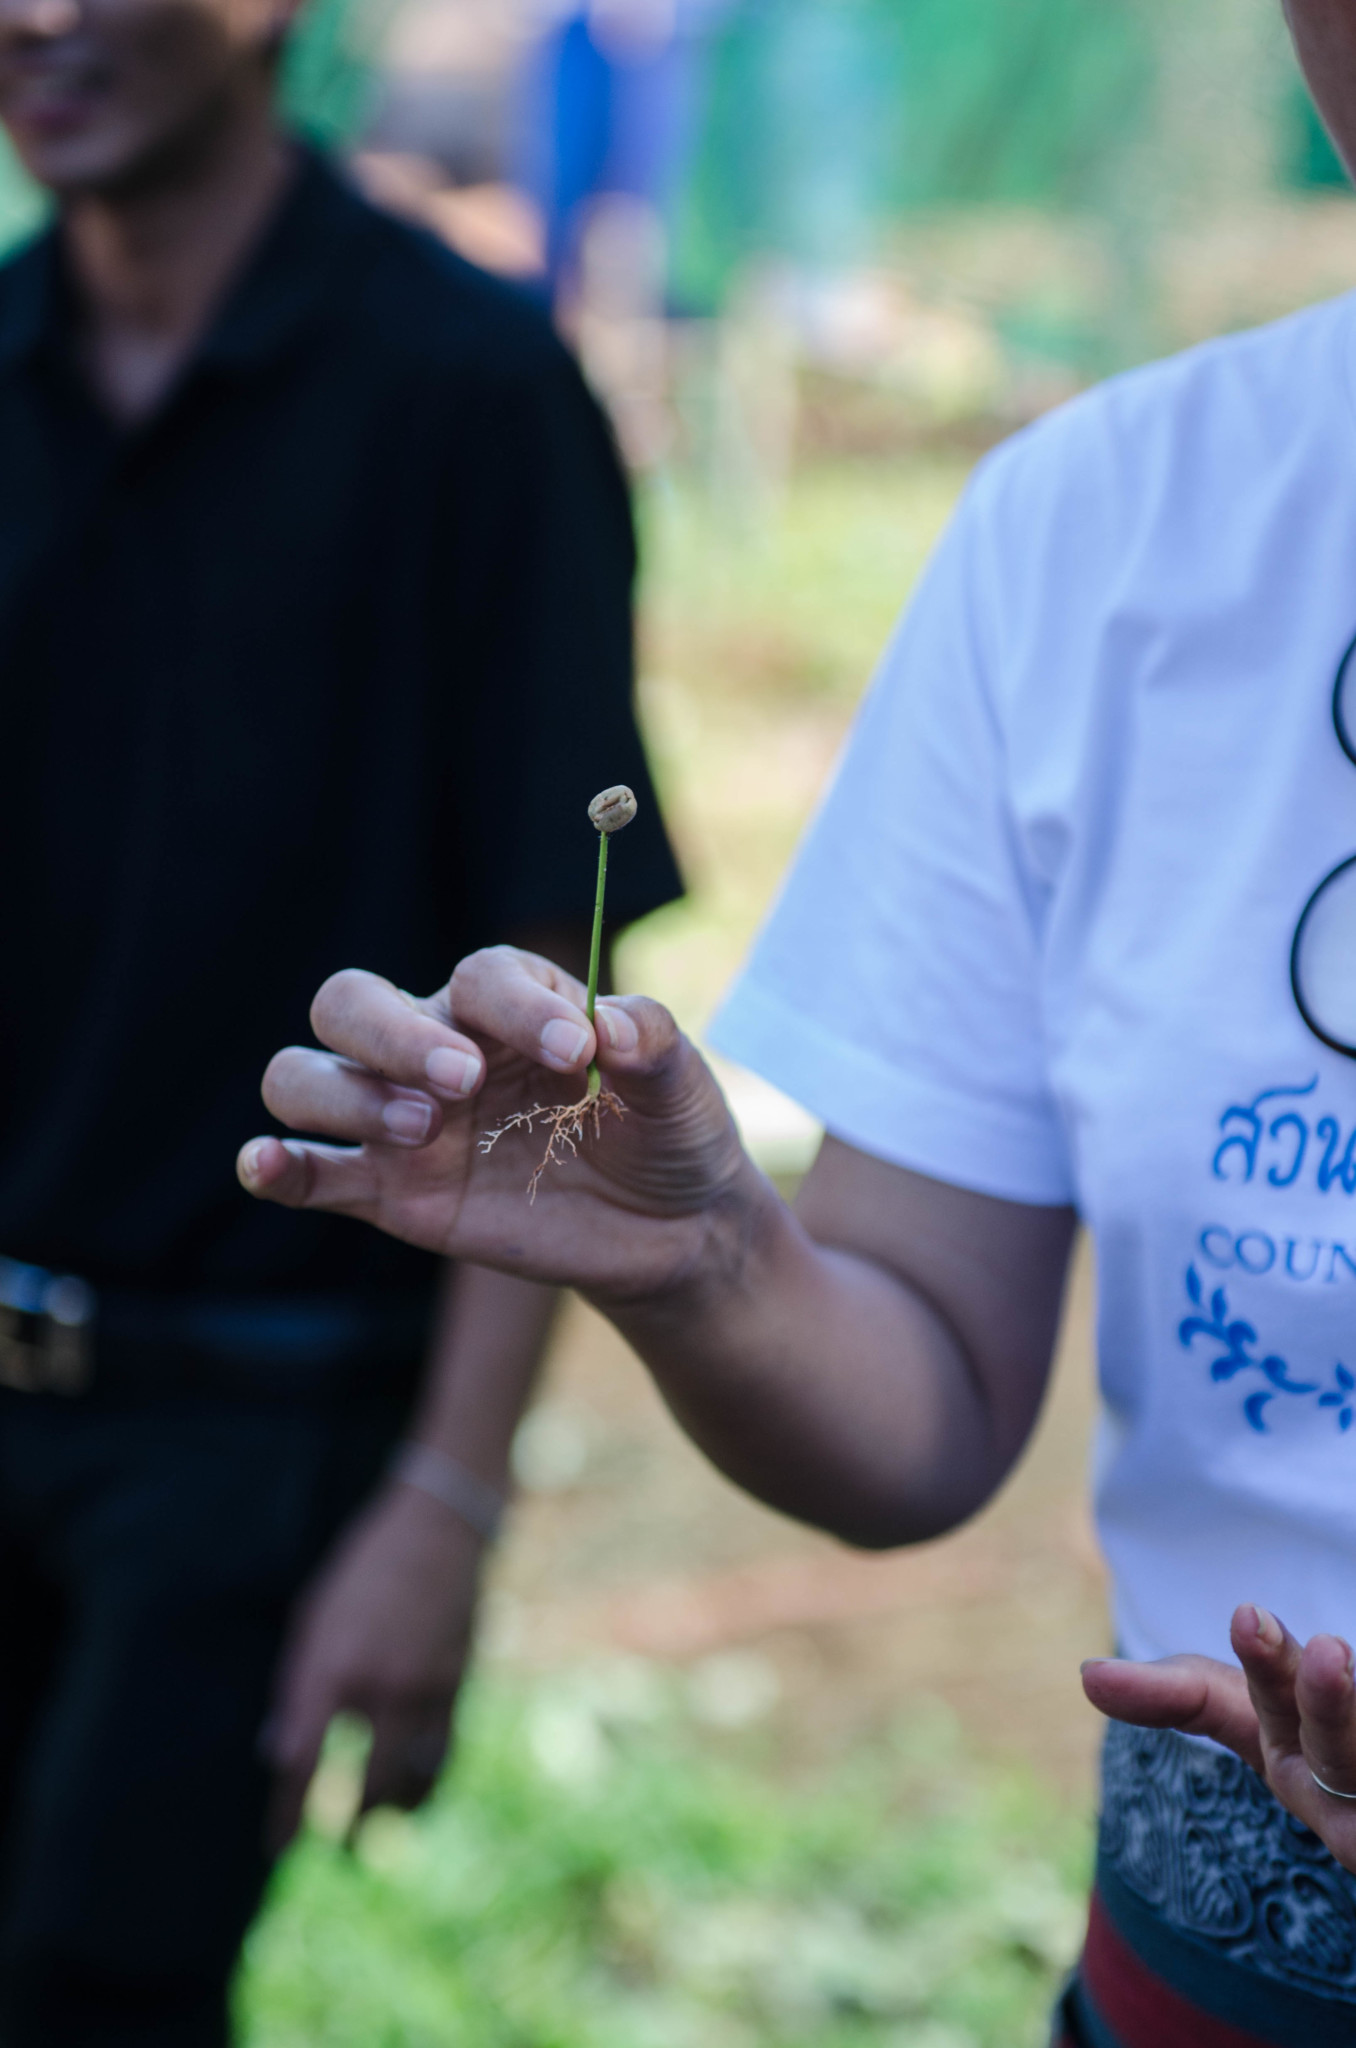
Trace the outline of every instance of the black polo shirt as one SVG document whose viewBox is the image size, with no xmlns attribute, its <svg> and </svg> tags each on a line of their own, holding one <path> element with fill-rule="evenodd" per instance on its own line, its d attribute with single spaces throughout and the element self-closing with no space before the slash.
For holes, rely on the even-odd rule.
<svg viewBox="0 0 1356 2048">
<path fill-rule="evenodd" d="M 154 418 L 130 432 L 114 427 L 71 370 L 59 235 L 48 234 L 0 271 L 0 1255 L 128 1287 L 232 1294 L 421 1286 L 432 1262 L 345 1219 L 297 1215 L 250 1201 L 234 1183 L 236 1147 L 265 1124 L 258 1084 L 271 1051 L 308 1036 L 310 996 L 331 970 L 360 963 L 421 992 L 439 985 L 461 953 L 533 921 L 590 917 L 597 846 L 585 806 L 602 785 L 631 782 L 643 804 L 612 865 L 609 910 L 633 918 L 677 893 L 631 710 L 633 540 L 626 489 L 603 417 L 547 325 L 519 296 L 365 203 L 316 157 L 304 156 L 288 195 L 205 343 Z"/>
</svg>

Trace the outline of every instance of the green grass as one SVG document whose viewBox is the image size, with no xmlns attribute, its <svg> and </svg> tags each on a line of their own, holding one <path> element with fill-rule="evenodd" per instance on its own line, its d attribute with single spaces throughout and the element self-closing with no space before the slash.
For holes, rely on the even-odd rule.
<svg viewBox="0 0 1356 2048">
<path fill-rule="evenodd" d="M 645 668 L 680 674 L 695 695 L 750 697 L 775 716 L 804 703 L 854 705 L 971 466 L 964 456 L 917 454 L 900 461 L 822 460 L 797 468 L 785 494 L 764 503 L 723 502 L 681 478 L 651 490 L 645 505 Z"/>
<path fill-rule="evenodd" d="M 1031 2048 L 1043 2041 L 1053 1989 L 1077 1942 L 1087 1859 L 1085 1832 L 1026 1779 L 974 1764 L 942 1709 L 914 1713 L 893 1738 L 829 1774 L 801 1781 L 776 1768 L 766 1734 L 717 1735 L 693 1722 L 678 1679 L 632 1663 L 565 1671 L 531 1689 L 482 1680 L 467 1703 L 458 1766 L 426 1814 L 370 1819 L 355 1854 L 314 1828 L 290 1859 L 249 1948 L 239 2001 L 248 2048 L 728 2048 Z M 353 1762 L 350 1736 L 333 1747 L 317 1804 L 338 1814 Z"/>
</svg>

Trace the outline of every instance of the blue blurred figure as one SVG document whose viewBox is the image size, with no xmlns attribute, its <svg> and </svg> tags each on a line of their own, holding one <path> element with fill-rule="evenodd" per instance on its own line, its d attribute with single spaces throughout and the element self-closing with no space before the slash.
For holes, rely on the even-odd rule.
<svg viewBox="0 0 1356 2048">
<path fill-rule="evenodd" d="M 568 304 L 576 293 L 583 241 L 595 203 L 605 196 L 638 202 L 665 224 L 670 215 L 696 122 L 699 81 L 698 57 L 704 33 L 716 16 L 727 12 L 733 0 L 576 0 L 536 49 L 527 79 L 515 181 L 538 203 L 545 223 L 548 288 L 555 304 Z"/>
</svg>

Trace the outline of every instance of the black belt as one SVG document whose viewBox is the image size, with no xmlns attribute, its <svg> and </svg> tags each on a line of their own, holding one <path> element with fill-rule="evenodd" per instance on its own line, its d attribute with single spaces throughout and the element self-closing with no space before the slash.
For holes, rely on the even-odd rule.
<svg viewBox="0 0 1356 2048">
<path fill-rule="evenodd" d="M 84 1280 L 0 1257 L 0 1385 L 18 1392 L 76 1397 L 97 1393 L 158 1395 L 192 1393 L 307 1400 L 373 1394 L 408 1395 L 417 1379 L 429 1338 L 433 1307 L 431 1295 L 173 1295 L 93 1286 Z"/>
</svg>

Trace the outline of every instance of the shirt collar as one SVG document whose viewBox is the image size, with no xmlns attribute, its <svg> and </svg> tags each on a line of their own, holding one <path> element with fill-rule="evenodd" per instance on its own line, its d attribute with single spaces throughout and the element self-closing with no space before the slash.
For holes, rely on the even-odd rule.
<svg viewBox="0 0 1356 2048">
<path fill-rule="evenodd" d="M 298 145 L 299 161 L 290 186 L 195 356 L 193 367 L 247 368 L 272 358 L 325 302 L 342 259 L 368 218 L 368 207 L 324 158 L 306 145 Z M 45 343 L 58 340 L 64 319 L 59 225 L 53 225 L 10 262 L 0 300 L 0 373 L 30 358 Z"/>
<path fill-rule="evenodd" d="M 322 156 L 307 146 L 299 145 L 299 163 L 289 188 L 195 356 L 197 366 L 245 369 L 273 358 L 327 304 L 333 284 L 353 246 L 370 219 L 369 207 Z"/>
</svg>

